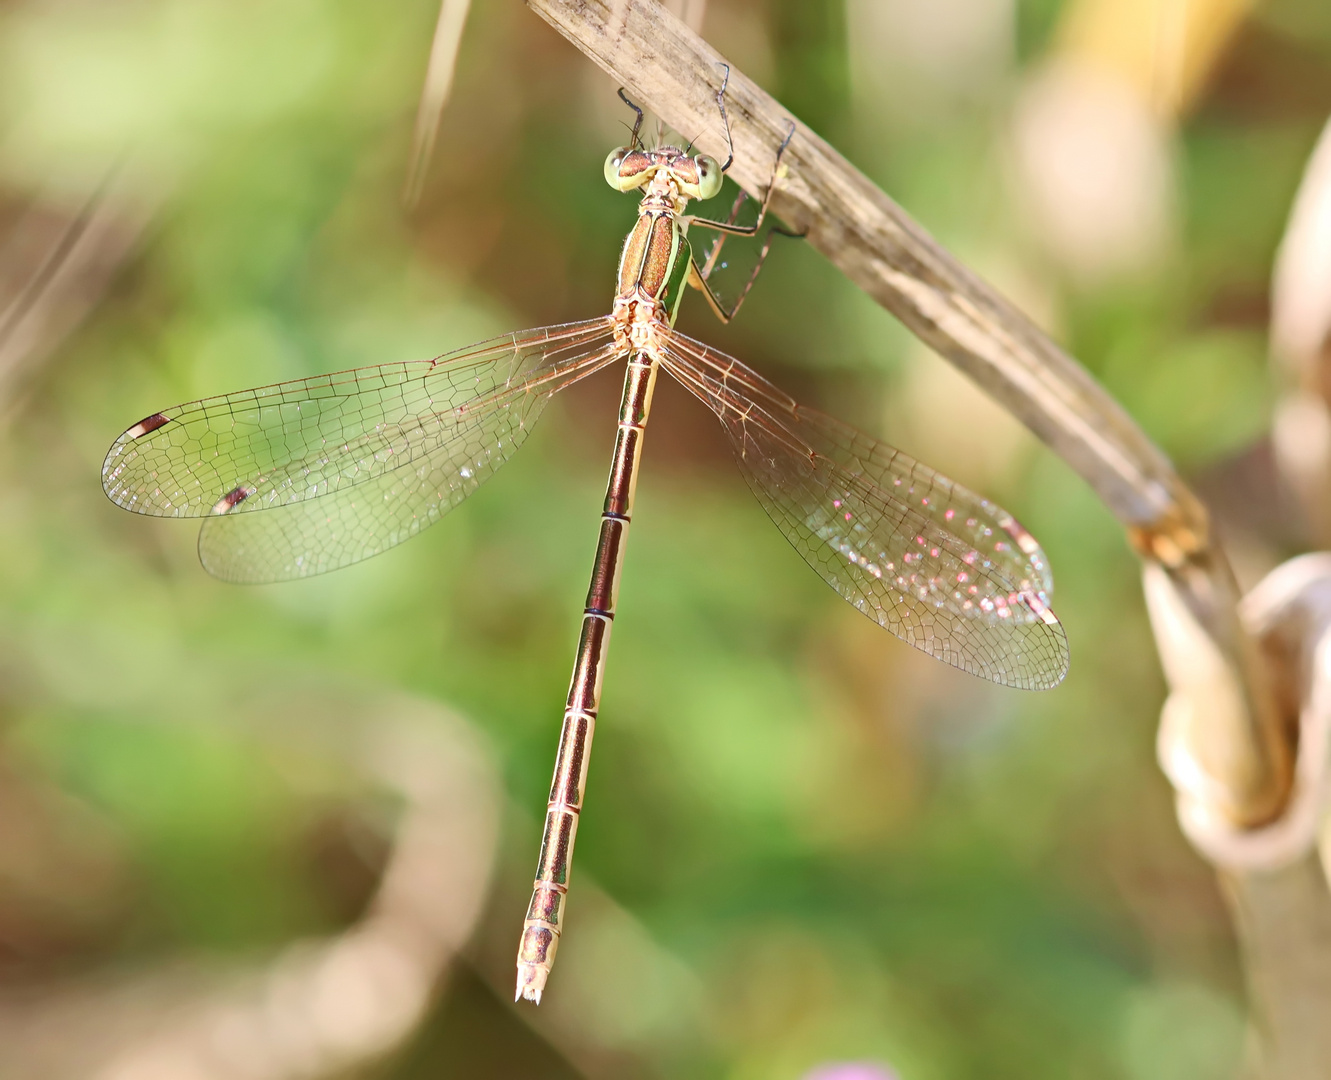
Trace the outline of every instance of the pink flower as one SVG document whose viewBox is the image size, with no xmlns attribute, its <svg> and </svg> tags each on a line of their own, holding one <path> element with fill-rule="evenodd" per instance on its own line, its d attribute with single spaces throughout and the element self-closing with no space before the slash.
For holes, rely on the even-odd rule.
<svg viewBox="0 0 1331 1080">
<path fill-rule="evenodd" d="M 802 1080 L 899 1080 L 898 1074 L 885 1066 L 873 1063 L 862 1062 L 860 1063 L 843 1063 L 820 1066 L 805 1076 Z"/>
</svg>

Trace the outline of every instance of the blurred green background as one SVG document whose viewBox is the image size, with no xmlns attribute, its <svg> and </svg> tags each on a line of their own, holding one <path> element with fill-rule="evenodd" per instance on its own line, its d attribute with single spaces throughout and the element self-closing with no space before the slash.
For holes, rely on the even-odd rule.
<svg viewBox="0 0 1331 1080">
<path fill-rule="evenodd" d="M 0 1011 L 32 1020 L 0 1052 L 0 1076 L 66 1076 L 51 1064 L 149 971 L 264 971 L 295 942 L 331 939 L 364 916 L 403 801 L 366 776 L 348 745 L 343 695 L 405 695 L 453 711 L 490 764 L 501 824 L 476 924 L 411 1035 L 339 1076 L 795 1078 L 828 1061 L 876 1061 L 909 1079 L 1018 1077 L 1218 1080 L 1236 1075 L 1246 1013 L 1232 930 L 1211 870 L 1184 844 L 1153 750 L 1163 688 L 1127 543 L 1084 483 L 801 244 L 780 244 L 736 323 L 721 328 L 695 297 L 679 322 L 799 396 L 896 444 L 1009 507 L 1045 545 L 1074 659 L 1065 685 L 1040 696 L 990 687 L 914 653 L 845 605 L 807 570 L 749 496 L 710 413 L 663 379 L 639 489 L 561 957 L 540 1015 L 507 1000 L 612 443 L 618 372 L 562 395 L 512 464 L 437 527 L 392 553 L 320 580 L 257 589 L 222 586 L 196 564 L 193 526 L 128 516 L 102 497 L 98 471 L 110 441 L 134 420 L 179 400 L 361 364 L 423 358 L 516 328 L 586 318 L 609 309 L 616 257 L 635 207 L 601 180 L 603 156 L 626 137 L 614 84 L 521 4 L 475 4 L 420 204 L 405 210 L 399 197 L 438 5 L 347 0 L 129 0 L 113 3 L 0 3 L 0 227 L 0 276 L 21 315 L 55 264 L 20 241 L 98 215 L 114 252 L 82 319 L 24 351 L 9 329 L 0 489 Z M 949 0 L 972 52 L 911 46 L 927 5 L 851 0 L 710 0 L 701 32 L 855 162 L 943 242 L 1043 322 L 1223 504 L 1233 463 L 1259 458 L 1273 390 L 1265 349 L 1270 265 L 1304 163 L 1331 106 L 1331 9 L 1321 0 L 1269 0 L 1242 17 L 1177 110 L 1158 109 L 1159 228 L 1111 267 L 1055 237 L 1028 204 L 1030 86 L 1076 45 L 1072 0 Z M 1236 561 L 1249 580 L 1290 541 L 1248 534 Z"/>
</svg>

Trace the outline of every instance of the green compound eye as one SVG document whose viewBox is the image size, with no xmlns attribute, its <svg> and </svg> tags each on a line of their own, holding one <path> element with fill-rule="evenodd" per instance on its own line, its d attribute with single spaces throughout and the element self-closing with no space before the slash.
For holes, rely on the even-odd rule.
<svg viewBox="0 0 1331 1080">
<path fill-rule="evenodd" d="M 624 160 L 632 148 L 626 147 L 619 147 L 610 153 L 604 164 L 604 174 L 606 181 L 611 187 L 621 191 L 625 190 L 625 186 L 620 176 L 620 170 Z"/>
<path fill-rule="evenodd" d="M 698 184 L 700 200 L 707 200 L 719 193 L 723 180 L 723 174 L 719 164 L 714 158 L 704 155 L 699 155 L 695 160 L 697 164 L 699 180 Z"/>
</svg>

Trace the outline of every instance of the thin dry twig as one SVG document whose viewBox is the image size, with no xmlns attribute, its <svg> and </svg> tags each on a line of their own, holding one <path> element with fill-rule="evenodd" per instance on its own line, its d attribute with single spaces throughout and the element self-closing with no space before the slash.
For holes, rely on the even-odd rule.
<svg viewBox="0 0 1331 1080">
<path fill-rule="evenodd" d="M 401 802 L 402 812 L 377 889 L 364 913 L 350 926 L 325 938 L 293 941 L 266 961 L 225 965 L 212 958 L 186 958 L 98 975 L 75 976 L 39 987 L 6 988 L 0 996 L 0 1074 L 66 1080 L 146 1080 L 163 1077 L 197 1080 L 309 1080 L 362 1073 L 402 1046 L 413 1035 L 484 913 L 497 846 L 501 810 L 496 775 L 483 743 L 465 720 L 432 703 L 393 694 L 369 694 L 341 685 L 337 693 L 305 687 L 287 695 L 246 699 L 241 710 L 264 736 L 296 748 L 310 740 L 351 771 L 367 792 L 388 792 Z M 331 737 L 325 722 L 332 711 L 352 722 Z"/>
<path fill-rule="evenodd" d="M 456 60 L 471 0 L 442 0 L 416 120 L 407 178 L 404 186 L 403 201 L 408 208 L 414 207 L 419 200 L 435 144 L 440 118 L 451 91 L 456 68 Z"/>
<path fill-rule="evenodd" d="M 1306 169 L 1278 255 L 1272 287 L 1271 349 L 1285 392 L 1277 408 L 1272 433 L 1278 464 L 1299 501 L 1313 541 L 1320 547 L 1331 545 L 1331 122 L 1324 129 Z"/>
<path fill-rule="evenodd" d="M 11 414 L 33 369 L 37 367 L 93 308 L 132 249 L 151 212 L 141 189 L 134 199 L 127 198 L 122 178 L 114 170 L 82 206 L 71 210 L 59 197 L 37 198 L 24 207 L 11 228 L 0 234 L 0 419 Z"/>
<path fill-rule="evenodd" d="M 1236 672 L 1243 703 L 1222 730 L 1207 730 L 1194 747 L 1198 761 L 1224 793 L 1217 810 L 1242 825 L 1257 825 L 1279 815 L 1289 787 L 1291 754 L 1254 648 L 1237 619 L 1238 592 L 1226 559 L 1211 535 L 1207 513 L 1154 444 L 1090 375 L 1015 307 L 938 245 L 916 222 L 836 151 L 732 65 L 726 94 L 736 154 L 731 176 L 752 195 L 761 198 L 776 148 L 795 124 L 772 208 L 782 219 L 807 233 L 808 242 L 927 344 L 967 373 L 1078 471 L 1125 526 L 1142 556 L 1161 562 L 1191 613 Z M 703 132 L 697 143 L 713 154 L 725 148 L 714 96 L 723 74 L 723 58 L 655 0 L 527 0 L 528 6 L 678 131 Z"/>
</svg>

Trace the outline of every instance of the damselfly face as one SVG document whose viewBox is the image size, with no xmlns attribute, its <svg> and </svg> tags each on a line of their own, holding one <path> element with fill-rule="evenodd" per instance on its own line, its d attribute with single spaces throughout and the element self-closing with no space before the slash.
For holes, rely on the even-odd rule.
<svg viewBox="0 0 1331 1080">
<path fill-rule="evenodd" d="M 669 146 L 650 151 L 626 147 L 617 148 L 606 158 L 604 174 L 608 184 L 619 191 L 628 192 L 662 180 L 672 184 L 677 193 L 690 200 L 705 200 L 717 195 L 724 179 L 720 165 L 713 157 L 705 155 L 690 155 L 675 147 Z"/>
</svg>

